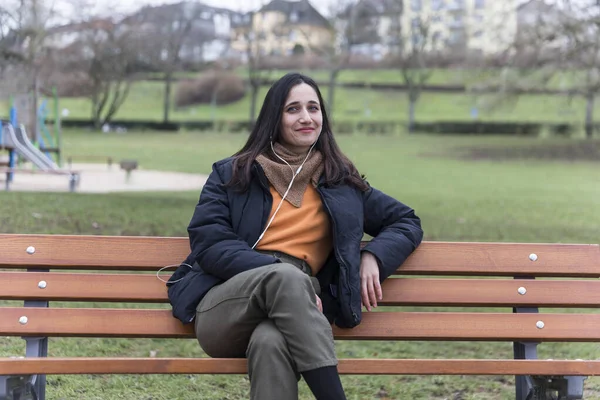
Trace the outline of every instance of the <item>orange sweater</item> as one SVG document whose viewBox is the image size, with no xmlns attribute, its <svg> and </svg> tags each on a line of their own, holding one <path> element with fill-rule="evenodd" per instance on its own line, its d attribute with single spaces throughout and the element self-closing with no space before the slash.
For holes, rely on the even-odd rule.
<svg viewBox="0 0 600 400">
<path fill-rule="evenodd" d="M 332 233 L 329 219 L 325 211 L 319 193 L 310 183 L 304 194 L 301 207 L 297 209 L 287 201 L 284 201 L 274 220 L 257 246 L 257 250 L 279 251 L 307 262 L 311 268 L 314 277 L 323 266 L 332 249 Z M 282 198 L 276 190 L 271 186 L 270 191 L 273 197 L 273 204 L 269 220 L 275 211 Z"/>
</svg>

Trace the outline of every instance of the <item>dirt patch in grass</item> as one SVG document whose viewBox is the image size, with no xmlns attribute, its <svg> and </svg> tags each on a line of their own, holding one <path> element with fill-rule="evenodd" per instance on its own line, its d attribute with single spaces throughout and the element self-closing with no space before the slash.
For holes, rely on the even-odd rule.
<svg viewBox="0 0 600 400">
<path fill-rule="evenodd" d="M 530 160 L 565 161 L 569 162 L 582 161 L 600 162 L 600 140 L 583 140 L 570 143 L 554 144 L 542 144 L 523 146 L 493 146 L 461 147 L 456 149 L 460 159 L 469 160 L 491 160 L 498 161 L 523 159 L 524 160 Z"/>
</svg>

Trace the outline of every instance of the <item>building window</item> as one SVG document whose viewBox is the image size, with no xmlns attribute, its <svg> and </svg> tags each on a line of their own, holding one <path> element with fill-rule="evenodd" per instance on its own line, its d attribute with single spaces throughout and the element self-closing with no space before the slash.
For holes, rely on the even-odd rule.
<svg viewBox="0 0 600 400">
<path fill-rule="evenodd" d="M 414 47 L 418 47 L 421 45 L 422 41 L 422 36 L 419 34 L 413 34 L 412 37 L 412 46 Z"/>
<path fill-rule="evenodd" d="M 419 17 L 413 17 L 411 21 L 411 26 L 414 32 L 414 30 L 416 30 L 420 29 L 421 23 L 421 21 Z"/>
<path fill-rule="evenodd" d="M 481 9 L 485 8 L 485 0 L 475 0 L 475 9 Z"/>
<path fill-rule="evenodd" d="M 295 11 L 290 14 L 290 20 L 293 24 L 294 23 L 298 22 L 299 18 L 298 12 Z"/>
<path fill-rule="evenodd" d="M 437 11 L 442 10 L 444 7 L 444 0 L 431 0 L 431 6 L 432 10 Z"/>
<path fill-rule="evenodd" d="M 465 7 L 464 0 L 454 0 L 449 4 L 448 8 L 452 10 L 463 10 Z"/>
<path fill-rule="evenodd" d="M 431 17 L 431 23 L 441 23 L 443 21 L 442 16 L 438 15 L 433 15 L 435 16 Z"/>
<path fill-rule="evenodd" d="M 482 30 L 478 30 L 474 32 L 473 35 L 474 38 L 479 38 L 483 36 L 483 32 Z"/>
<path fill-rule="evenodd" d="M 450 36 L 450 43 L 455 45 L 458 44 L 463 44 L 465 40 L 465 37 L 463 33 L 456 32 L 452 32 Z"/>
<path fill-rule="evenodd" d="M 415 12 L 418 12 L 422 10 L 422 1 L 420 0 L 411 0 L 411 10 Z"/>
</svg>

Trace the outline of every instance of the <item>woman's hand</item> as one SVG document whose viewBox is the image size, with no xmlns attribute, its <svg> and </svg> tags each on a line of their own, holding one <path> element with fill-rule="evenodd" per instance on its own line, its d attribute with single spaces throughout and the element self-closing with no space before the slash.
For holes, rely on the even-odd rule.
<svg viewBox="0 0 600 400">
<path fill-rule="evenodd" d="M 377 300 L 382 300 L 382 291 L 379 278 L 379 269 L 377 260 L 373 254 L 365 251 L 361 255 L 360 273 L 361 285 L 361 295 L 363 306 L 365 306 L 368 311 L 371 311 L 371 307 L 377 307 Z"/>
<path fill-rule="evenodd" d="M 322 302 L 319 296 L 317 294 L 316 299 L 316 304 L 321 313 L 323 312 L 323 309 Z"/>
</svg>

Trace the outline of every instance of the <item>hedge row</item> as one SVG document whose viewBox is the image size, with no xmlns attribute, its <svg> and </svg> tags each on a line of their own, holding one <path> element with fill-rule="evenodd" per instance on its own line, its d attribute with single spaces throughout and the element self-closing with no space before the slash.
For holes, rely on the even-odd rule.
<svg viewBox="0 0 600 400">
<path fill-rule="evenodd" d="M 577 124 L 497 122 L 459 121 L 440 121 L 429 123 L 417 122 L 414 127 L 415 132 L 445 134 L 483 134 L 535 136 L 545 133 L 568 136 L 581 130 L 582 126 Z M 121 129 L 150 130 L 175 132 L 181 129 L 190 130 L 242 133 L 247 132 L 251 129 L 252 123 L 248 121 L 226 121 L 222 120 L 214 121 L 207 120 L 203 121 L 190 121 L 165 123 L 153 121 L 135 120 L 115 120 L 109 126 L 114 130 Z M 357 133 L 374 134 L 393 134 L 406 131 L 407 127 L 406 122 L 394 121 L 380 121 L 376 122 L 368 121 L 340 121 L 333 123 L 334 131 L 341 134 Z M 66 119 L 61 122 L 63 127 L 92 128 L 93 124 L 91 120 L 71 119 Z M 596 124 L 593 129 L 600 132 L 600 124 Z"/>
</svg>

